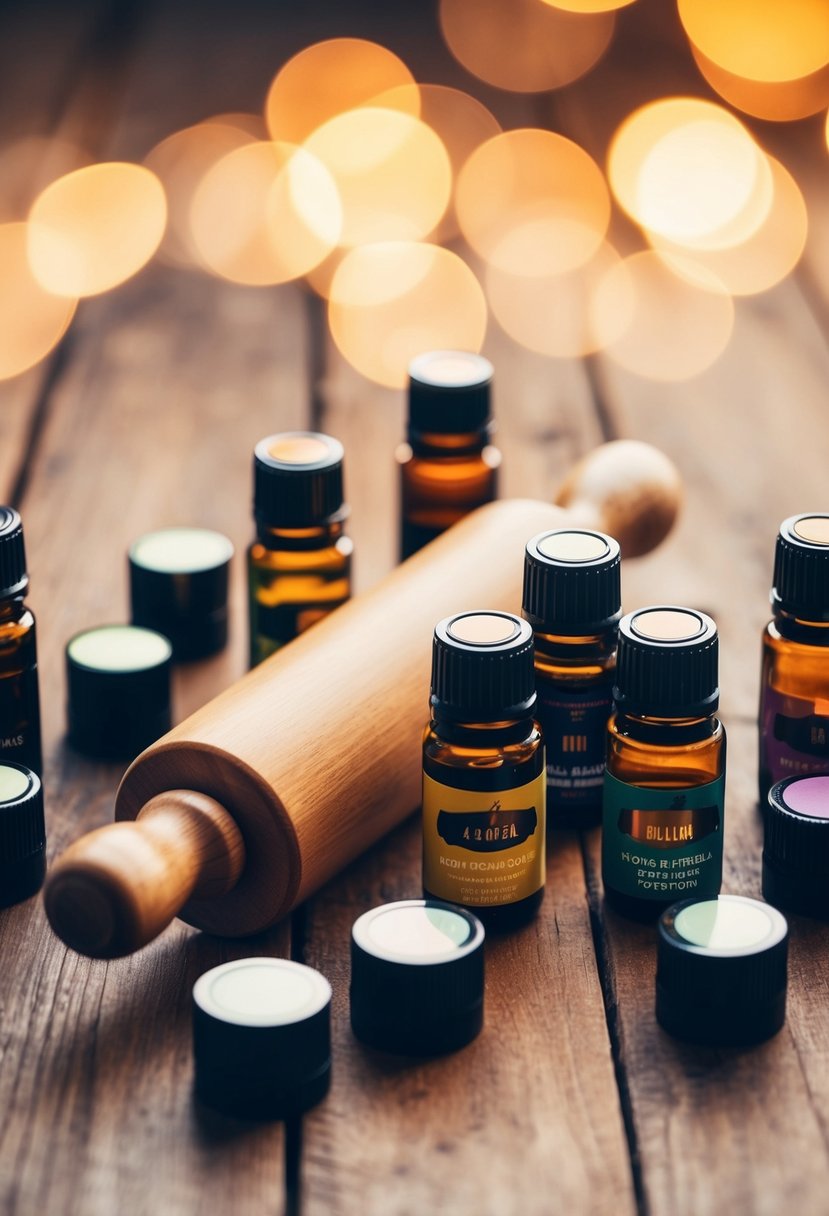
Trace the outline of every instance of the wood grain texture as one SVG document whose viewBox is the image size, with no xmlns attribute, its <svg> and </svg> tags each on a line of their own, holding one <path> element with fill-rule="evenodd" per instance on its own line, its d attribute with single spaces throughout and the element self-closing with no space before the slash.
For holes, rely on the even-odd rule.
<svg viewBox="0 0 829 1216">
<path fill-rule="evenodd" d="M 582 1211 L 632 1213 L 635 1205 L 584 894 L 581 855 L 575 834 L 551 839 L 546 895 L 537 921 L 514 935 L 491 938 L 486 947 L 485 1029 L 474 1042 L 457 1054 L 424 1062 L 367 1050 L 351 1036 L 348 1010 L 348 946 L 352 921 L 377 903 L 420 895 L 420 825 L 417 816 L 332 885 L 309 907 L 304 959 L 330 977 L 335 993 L 332 1035 L 338 1064 L 328 1102 L 304 1119 L 304 1210 L 311 1216 L 338 1216 L 354 1213 L 412 1216 L 425 1212 L 573 1213 Z"/>
<path fill-rule="evenodd" d="M 829 433 L 825 421 L 825 386 L 829 359 L 817 318 L 794 278 L 761 297 L 737 301 L 735 333 L 725 354 L 705 374 L 685 384 L 653 384 L 598 358 L 596 370 L 601 394 L 623 434 L 652 441 L 677 462 L 688 492 L 679 526 L 660 551 L 622 570 L 626 609 L 657 602 L 683 603 L 709 610 L 720 627 L 722 708 L 729 739 L 723 890 L 758 897 L 762 831 L 756 803 L 757 723 L 760 631 L 767 618 L 775 532 L 786 515 L 825 505 Z M 599 835 L 595 832 L 586 843 L 587 880 L 595 919 L 614 1049 L 636 1157 L 636 1185 L 644 1211 L 693 1216 L 726 1211 L 771 1214 L 788 1208 L 820 1210 L 829 1180 L 826 1128 L 826 1036 L 829 1020 L 819 1000 L 829 980 L 826 928 L 793 919 L 787 1026 L 774 1040 L 752 1051 L 718 1051 L 681 1045 L 660 1031 L 653 1014 L 656 945 L 652 928 L 635 926 L 605 909 L 601 897 Z M 614 52 L 605 68 L 608 89 L 600 105 L 586 86 L 577 86 L 556 110 L 564 129 L 603 162 L 610 134 L 624 113 L 659 93 L 705 93 L 670 27 L 676 14 L 647 0 L 629 14 L 625 52 Z"/>
<path fill-rule="evenodd" d="M 653 948 L 644 930 L 602 919 L 595 840 L 586 845 L 586 867 L 611 1035 L 605 1028 L 579 860 L 572 841 L 554 842 L 549 893 L 536 926 L 497 945 L 489 967 L 486 1031 L 457 1058 L 413 1066 L 371 1056 L 352 1040 L 346 1019 L 348 931 L 355 916 L 373 903 L 418 892 L 418 831 L 409 823 L 314 898 L 306 912 L 305 958 L 330 974 L 335 987 L 335 1087 L 304 1127 L 304 1209 L 312 1213 L 499 1212 L 641 1212 L 656 1216 L 825 1210 L 829 1097 L 826 928 L 793 920 L 788 1025 L 773 1043 L 748 1053 L 699 1053 L 665 1039 L 652 1020 Z M 171 523 L 201 523 L 228 532 L 237 544 L 232 596 L 234 632 L 226 654 L 177 673 L 176 717 L 195 710 L 242 671 L 245 629 L 241 551 L 249 538 L 249 453 L 255 439 L 277 428 L 321 423 L 347 440 L 360 586 L 384 575 L 395 548 L 393 445 L 400 439 L 402 396 L 373 390 L 320 347 L 302 296 L 291 288 L 257 293 L 154 267 L 115 294 L 84 304 L 59 361 L 3 387 L 0 406 L 0 496 L 21 492 L 40 624 L 50 856 L 83 831 L 110 821 L 118 770 L 77 757 L 63 745 L 62 646 L 70 631 L 127 615 L 124 549 L 142 530 Z M 599 361 L 554 363 L 526 354 L 491 327 L 485 351 L 494 359 L 505 493 L 548 497 L 568 464 L 599 438 L 620 434 L 659 442 L 679 465 L 690 492 L 681 530 L 659 553 L 624 571 L 628 607 L 668 596 L 712 609 L 722 628 L 724 702 L 731 739 L 727 824 L 727 889 L 758 893 L 759 829 L 754 809 L 754 727 L 759 628 L 765 618 L 774 531 L 784 513 L 821 506 L 826 462 L 825 157 L 818 121 L 782 132 L 785 162 L 813 172 L 808 274 L 738 311 L 737 341 L 719 366 L 687 387 L 650 386 Z M 288 929 L 229 946 L 176 924 L 137 958 L 94 964 L 64 951 L 49 932 L 38 900 L 0 914 L 0 1107 L 0 1212 L 14 1214 L 190 1213 L 211 1207 L 244 1215 L 296 1207 L 297 1128 L 286 1153 L 280 1130 L 221 1120 L 192 1105 L 188 999 L 191 983 L 206 968 L 236 955 L 289 952 Z M 292 6 L 207 2 L 131 7 L 146 19 L 113 56 L 86 50 L 83 72 L 71 47 L 81 5 L 5 8 L 0 43 L 0 105 L 4 119 L 50 99 L 33 129 L 88 135 L 102 154 L 137 157 L 174 128 L 225 108 L 256 108 L 280 59 L 314 38 L 346 34 L 374 37 L 404 54 L 421 78 L 463 84 L 494 107 L 507 127 L 549 122 L 549 101 L 531 102 L 479 86 L 453 64 L 420 3 Z M 660 22 L 676 10 L 661 0 L 640 0 L 618 16 L 618 47 L 589 77 L 556 96 L 554 125 L 588 143 L 600 161 L 615 123 L 650 93 L 706 89 L 686 75 L 691 62 Z M 127 4 L 92 4 L 94 22 Z M 322 408 L 307 412 L 316 376 Z M 294 954 L 303 948 L 301 915 L 296 917 Z"/>
<path fill-rule="evenodd" d="M 120 769 L 79 758 L 64 743 L 63 645 L 72 633 L 94 622 L 128 619 L 126 546 L 145 530 L 180 523 L 202 524 L 226 532 L 236 543 L 231 599 L 234 626 L 229 649 L 211 661 L 176 671 L 174 709 L 180 718 L 242 672 L 246 642 L 243 549 L 250 537 L 250 461 L 253 444 L 263 433 L 307 424 L 304 312 L 294 291 L 257 293 L 154 266 L 114 294 L 83 304 L 73 326 L 66 357 L 47 386 L 36 448 L 30 457 L 22 503 L 32 575 L 32 602 L 39 619 L 41 688 L 46 744 L 46 811 L 50 858 L 83 831 L 110 822 Z M 243 1124 L 200 1110 L 193 1104 L 189 999 L 193 981 L 206 969 L 235 956 L 289 953 L 289 925 L 233 948 L 177 924 L 135 962 L 91 963 L 67 952 L 50 931 L 37 899 L 0 915 L 0 954 L 3 958 L 0 1099 L 5 1115 L 0 1133 L 0 1211 L 28 1216 L 33 1211 L 88 1214 L 196 1212 L 208 1196 L 218 1211 L 281 1211 L 285 1204 L 285 1158 L 280 1127 Z M 120 64 L 120 88 L 103 95 L 96 81 L 110 78 L 114 63 L 94 62 L 72 83 L 84 101 L 77 128 L 105 121 L 109 137 L 102 155 L 130 155 L 144 138 L 136 132 L 167 121 L 156 107 L 154 74 L 163 71 L 169 80 L 198 49 L 182 24 L 176 36 L 157 5 L 157 22 L 138 45 L 130 77 Z M 259 102 L 242 70 L 235 75 L 236 109 Z"/>
</svg>

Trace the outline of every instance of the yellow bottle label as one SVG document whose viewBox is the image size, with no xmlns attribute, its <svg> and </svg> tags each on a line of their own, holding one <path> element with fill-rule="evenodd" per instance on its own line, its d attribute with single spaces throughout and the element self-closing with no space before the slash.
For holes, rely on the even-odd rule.
<svg viewBox="0 0 829 1216">
<path fill-rule="evenodd" d="M 530 782 L 514 789 L 494 793 L 462 790 L 444 785 L 423 773 L 423 886 L 431 895 L 472 908 L 509 905 L 529 897 L 539 890 L 545 883 L 546 772 L 543 768 L 541 773 Z"/>
</svg>

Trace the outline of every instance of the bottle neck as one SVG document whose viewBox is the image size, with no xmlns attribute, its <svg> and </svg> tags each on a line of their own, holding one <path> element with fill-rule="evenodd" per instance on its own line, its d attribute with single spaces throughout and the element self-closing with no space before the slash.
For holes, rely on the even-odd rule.
<svg viewBox="0 0 829 1216">
<path fill-rule="evenodd" d="M 471 432 L 446 433 L 417 431 L 410 422 L 407 433 L 407 440 L 415 456 L 434 458 L 454 458 L 471 455 L 480 454 L 491 441 L 493 426 L 489 423 Z"/>
<path fill-rule="evenodd" d="M 616 653 L 618 634 L 616 627 L 597 633 L 578 635 L 567 635 L 535 631 L 534 638 L 536 656 L 554 661 L 577 662 L 599 662 L 612 659 Z"/>
<path fill-rule="evenodd" d="M 811 621 L 791 613 L 778 609 L 774 613 L 773 622 L 782 637 L 791 641 L 820 646 L 829 646 L 829 622 Z"/>
<path fill-rule="evenodd" d="M 325 549 L 333 546 L 345 533 L 344 519 L 330 523 L 299 528 L 289 528 L 265 525 L 262 521 L 256 520 L 256 535 L 258 542 L 268 549 L 275 550 L 292 550 L 296 551 Z"/>
<path fill-rule="evenodd" d="M 714 714 L 700 717 L 675 717 L 667 718 L 634 714 L 616 708 L 616 727 L 619 733 L 637 741 L 657 746 L 682 746 L 703 741 L 714 736 L 719 728 L 719 720 Z"/>
<path fill-rule="evenodd" d="M 23 614 L 26 610 L 24 599 L 24 594 L 22 591 L 20 594 L 3 598 L 0 598 L 0 623 L 5 623 L 17 621 Z"/>
<path fill-rule="evenodd" d="M 534 719 L 529 715 L 516 719 L 488 722 L 461 722 L 450 719 L 432 710 L 431 728 L 435 735 L 445 742 L 468 748 L 476 748 L 489 749 L 523 742 L 531 735 L 535 727 Z"/>
</svg>

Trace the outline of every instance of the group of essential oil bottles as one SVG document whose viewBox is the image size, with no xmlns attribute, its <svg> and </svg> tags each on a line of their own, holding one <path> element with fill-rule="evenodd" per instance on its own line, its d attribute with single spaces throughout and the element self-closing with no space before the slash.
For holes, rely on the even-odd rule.
<svg viewBox="0 0 829 1216">
<path fill-rule="evenodd" d="M 522 617 L 482 610 L 448 618 L 435 628 L 430 721 L 424 743 L 424 887 L 427 894 L 472 908 L 490 925 L 507 927 L 532 917 L 543 897 L 546 817 L 555 828 L 603 825 L 602 868 L 607 901 L 627 916 L 650 919 L 681 897 L 707 898 L 720 890 L 726 738 L 718 716 L 718 640 L 715 624 L 704 612 L 658 605 L 621 617 L 620 554 L 616 540 L 597 531 L 563 528 L 534 537 L 526 546 Z M 255 539 L 248 551 L 250 663 L 253 667 L 350 598 L 352 552 L 343 487 L 343 448 L 337 439 L 319 433 L 285 432 L 261 440 L 254 450 Z M 775 781 L 829 770 L 829 514 L 806 514 L 783 521 L 777 539 L 772 598 L 774 617 L 764 633 L 760 725 L 760 805 Z M 397 452 L 401 498 L 400 557 L 408 557 L 473 509 L 496 498 L 500 455 L 492 443 L 491 364 L 478 354 L 435 350 L 411 364 L 407 437 Z M 21 519 L 14 509 L 0 506 L 0 763 L 41 773 L 35 620 L 24 600 L 28 582 Z"/>
<path fill-rule="evenodd" d="M 514 927 L 532 917 L 543 897 L 545 797 L 552 827 L 590 827 L 602 823 L 602 875 L 606 901 L 624 916 L 652 920 L 680 899 L 707 900 L 719 893 L 722 875 L 726 737 L 718 716 L 718 637 L 715 623 L 703 612 L 677 606 L 647 606 L 620 619 L 620 548 L 613 538 L 595 531 L 565 528 L 537 535 L 526 545 L 522 617 L 498 612 L 463 613 L 440 622 L 434 634 L 430 721 L 423 746 L 424 886 L 426 893 L 469 907 L 491 928 Z M 760 807 L 775 783 L 829 771 L 829 514 L 812 513 L 785 519 L 777 536 L 772 596 L 774 616 L 764 632 L 760 711 Z"/>
<path fill-rule="evenodd" d="M 349 510 L 344 500 L 342 444 L 321 433 L 289 432 L 263 438 L 254 451 L 254 512 L 257 536 L 248 553 L 250 624 L 250 666 L 255 666 L 350 597 L 352 545 L 344 530 Z M 458 351 L 432 351 L 415 358 L 410 368 L 407 437 L 396 453 L 400 472 L 401 515 L 400 558 L 407 558 L 470 511 L 496 498 L 500 454 L 492 444 L 491 386 L 494 368 L 482 355 Z"/>
<path fill-rule="evenodd" d="M 439 622 L 434 634 L 430 721 L 423 742 L 424 887 L 426 894 L 471 908 L 490 929 L 511 928 L 530 920 L 541 903 L 544 888 L 546 803 L 550 826 L 589 827 L 603 822 L 602 866 L 606 900 L 632 919 L 652 920 L 678 899 L 715 897 L 721 884 L 726 737 L 718 718 L 718 641 L 715 623 L 702 612 L 671 606 L 644 608 L 621 619 L 620 550 L 616 540 L 598 531 L 565 528 L 536 535 L 526 546 L 522 617 L 500 612 L 465 612 Z"/>
</svg>

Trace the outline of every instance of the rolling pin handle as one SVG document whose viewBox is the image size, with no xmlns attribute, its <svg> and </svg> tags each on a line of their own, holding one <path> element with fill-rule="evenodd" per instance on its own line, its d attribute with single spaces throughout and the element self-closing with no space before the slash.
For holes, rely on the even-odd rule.
<svg viewBox="0 0 829 1216">
<path fill-rule="evenodd" d="M 92 832 L 70 847 L 50 872 L 44 892 L 46 914 L 55 933 L 72 948 L 91 957 L 107 959 L 128 954 L 152 941 L 172 920 L 190 898 L 216 898 L 230 891 L 239 879 L 245 864 L 245 848 L 239 828 L 230 813 L 214 799 L 194 791 L 174 790 L 157 795 L 144 806 L 135 821 L 115 823 Z"/>
</svg>

